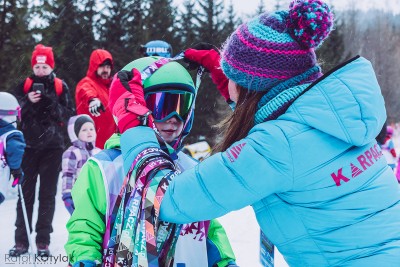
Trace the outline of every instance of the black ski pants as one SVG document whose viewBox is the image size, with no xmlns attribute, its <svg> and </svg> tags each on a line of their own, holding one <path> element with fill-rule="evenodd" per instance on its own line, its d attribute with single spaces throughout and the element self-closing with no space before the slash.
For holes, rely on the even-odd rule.
<svg viewBox="0 0 400 267">
<path fill-rule="evenodd" d="M 53 231 L 52 225 L 55 209 L 55 198 L 57 190 L 57 185 L 59 174 L 61 167 L 63 149 L 62 148 L 39 150 L 30 148 L 26 148 L 23 158 L 22 167 L 25 177 L 22 185 L 22 189 L 27 212 L 30 230 L 32 233 L 32 220 L 33 208 L 35 200 L 35 190 L 39 174 L 40 176 L 39 200 L 38 217 L 36 228 L 36 243 L 50 244 L 50 235 Z M 28 245 L 28 240 L 21 203 L 20 195 L 17 204 L 17 212 L 15 238 L 15 242 Z"/>
</svg>

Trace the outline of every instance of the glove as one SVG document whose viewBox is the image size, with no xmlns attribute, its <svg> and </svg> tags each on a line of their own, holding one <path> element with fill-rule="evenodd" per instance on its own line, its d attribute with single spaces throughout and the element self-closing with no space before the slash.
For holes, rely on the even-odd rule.
<svg viewBox="0 0 400 267">
<path fill-rule="evenodd" d="M 140 72 L 135 69 L 131 71 L 122 70 L 115 74 L 109 90 L 109 106 L 115 119 L 117 120 L 117 126 L 121 134 L 128 129 L 141 125 L 147 125 L 150 112 L 146 106 Z"/>
<path fill-rule="evenodd" d="M 220 56 L 218 51 L 216 47 L 210 44 L 206 43 L 200 43 L 191 48 L 185 50 L 184 53 L 185 58 L 189 63 L 189 68 L 194 68 L 200 65 L 210 72 L 211 78 L 213 82 L 217 87 L 220 93 L 225 99 L 228 103 L 230 101 L 228 89 L 228 79 L 222 71 L 220 65 Z"/>
<path fill-rule="evenodd" d="M 11 169 L 10 171 L 13 178 L 12 188 L 13 187 L 14 187 L 18 184 L 22 184 L 24 180 L 24 174 L 21 168 L 17 169 Z M 11 177 L 10 178 L 11 180 Z"/>
<path fill-rule="evenodd" d="M 105 111 L 104 107 L 100 100 L 98 98 L 94 98 L 90 100 L 89 105 L 89 112 L 95 117 L 101 116 L 100 111 Z"/>
<path fill-rule="evenodd" d="M 71 216 L 75 208 L 74 205 L 71 195 L 72 194 L 66 193 L 68 194 L 63 194 L 63 197 L 62 198 L 64 202 L 64 204 L 67 210 L 70 214 Z"/>
<path fill-rule="evenodd" d="M 92 267 L 101 266 L 101 265 L 96 263 L 95 261 L 87 260 L 82 260 L 75 262 L 73 265 L 73 267 Z"/>
</svg>

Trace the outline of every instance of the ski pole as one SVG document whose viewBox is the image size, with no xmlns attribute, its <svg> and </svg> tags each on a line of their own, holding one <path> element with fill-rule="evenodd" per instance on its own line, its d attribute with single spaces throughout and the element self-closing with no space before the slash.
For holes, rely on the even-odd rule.
<svg viewBox="0 0 400 267">
<path fill-rule="evenodd" d="M 29 244 L 30 252 L 33 253 L 33 248 L 31 240 L 30 230 L 26 207 L 22 190 L 22 188 L 21 184 L 18 184 L 18 187 L 20 195 L 21 201 L 21 205 L 22 207 L 25 224 Z M 33 265 L 36 267 L 35 259 L 34 258 Z"/>
</svg>

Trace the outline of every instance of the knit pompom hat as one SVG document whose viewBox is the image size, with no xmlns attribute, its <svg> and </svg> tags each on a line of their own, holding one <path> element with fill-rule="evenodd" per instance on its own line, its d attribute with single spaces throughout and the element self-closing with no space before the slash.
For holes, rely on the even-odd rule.
<svg viewBox="0 0 400 267">
<path fill-rule="evenodd" d="M 252 91 L 261 91 L 268 92 L 273 88 L 280 87 L 279 92 L 289 87 L 311 82 L 322 76 L 316 58 L 314 48 L 318 47 L 329 34 L 333 26 L 333 16 L 327 4 L 319 0 L 299 0 L 291 2 L 289 11 L 279 11 L 269 14 L 265 13 L 254 19 L 241 25 L 228 39 L 222 51 L 221 62 L 222 69 L 226 76 L 237 84 Z"/>
<path fill-rule="evenodd" d="M 45 64 L 49 65 L 53 70 L 55 65 L 54 57 L 52 49 L 52 47 L 48 47 L 41 44 L 38 44 L 35 48 L 32 54 L 31 62 L 31 66 L 34 67 L 37 63 Z"/>
</svg>

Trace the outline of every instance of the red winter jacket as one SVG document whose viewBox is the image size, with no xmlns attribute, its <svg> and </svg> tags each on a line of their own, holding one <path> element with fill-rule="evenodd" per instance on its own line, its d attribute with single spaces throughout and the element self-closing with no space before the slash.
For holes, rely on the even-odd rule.
<svg viewBox="0 0 400 267">
<path fill-rule="evenodd" d="M 93 51 L 90 57 L 89 66 L 86 77 L 85 77 L 77 84 L 75 97 L 76 99 L 76 106 L 77 114 L 87 114 L 94 120 L 97 133 L 96 147 L 103 149 L 106 141 L 116 130 L 116 126 L 111 112 L 108 107 L 109 89 L 111 78 L 109 80 L 105 80 L 96 75 L 98 67 L 107 59 L 109 59 L 113 62 L 112 56 L 107 50 L 98 49 Z M 98 98 L 105 108 L 105 112 L 101 112 L 101 116 L 97 117 L 92 116 L 89 112 L 89 102 L 94 98 Z"/>
</svg>

